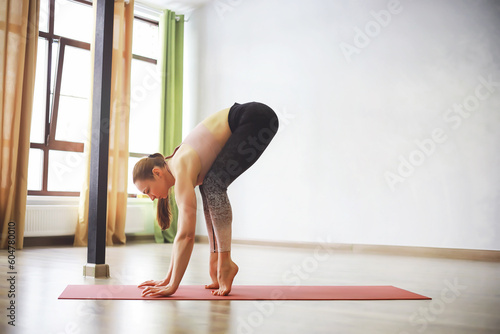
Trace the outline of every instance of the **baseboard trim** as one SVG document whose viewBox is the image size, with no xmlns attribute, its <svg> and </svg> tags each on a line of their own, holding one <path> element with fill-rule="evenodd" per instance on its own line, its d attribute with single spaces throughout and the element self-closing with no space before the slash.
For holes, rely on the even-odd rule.
<svg viewBox="0 0 500 334">
<path fill-rule="evenodd" d="M 74 241 L 74 236 L 44 236 L 42 237 L 24 237 L 23 244 L 23 248 L 30 247 L 40 247 L 61 246 L 69 246 L 73 245 Z"/>
<path fill-rule="evenodd" d="M 420 247 L 406 246 L 375 245 L 353 244 L 346 244 L 328 243 L 328 248 L 338 251 L 357 253 L 425 257 L 467 260 L 481 261 L 500 262 L 500 251 L 492 250 L 459 249 L 447 248 Z M 318 243 L 308 242 L 286 242 L 272 241 L 232 239 L 233 244 L 273 247 L 312 249 L 318 247 Z M 57 246 L 73 246 L 74 236 L 55 236 L 51 237 L 24 237 L 24 247 Z M 140 243 L 154 243 L 154 237 L 151 235 L 127 235 L 127 242 Z M 200 243 L 208 243 L 208 236 L 195 236 L 195 242 Z"/>
<path fill-rule="evenodd" d="M 425 257 L 454 259 L 480 261 L 500 262 L 500 251 L 492 250 L 459 249 L 447 248 L 420 247 L 408 246 L 373 245 L 355 244 L 344 244 L 328 243 L 328 248 L 340 251 L 359 253 L 387 255 Z M 275 241 L 245 240 L 233 239 L 232 244 L 278 247 L 312 249 L 318 247 L 319 243 L 307 242 L 281 242 Z M 208 237 L 204 236 L 196 236 L 195 241 L 201 243 L 208 243 Z"/>
<path fill-rule="evenodd" d="M 457 259 L 464 260 L 483 261 L 500 262 L 500 251 L 490 250 L 465 249 L 445 248 L 426 247 L 404 246 L 372 245 L 353 245 L 353 252 L 366 253 L 389 254 L 407 256 L 432 257 L 437 258 Z"/>
<path fill-rule="evenodd" d="M 74 243 L 74 234 L 69 236 L 56 236 L 34 237 L 25 237 L 23 243 L 23 247 L 40 247 L 63 246 L 72 246 Z M 126 234 L 126 242 L 141 243 L 154 243 L 155 241 L 153 235 L 130 235 Z"/>
</svg>

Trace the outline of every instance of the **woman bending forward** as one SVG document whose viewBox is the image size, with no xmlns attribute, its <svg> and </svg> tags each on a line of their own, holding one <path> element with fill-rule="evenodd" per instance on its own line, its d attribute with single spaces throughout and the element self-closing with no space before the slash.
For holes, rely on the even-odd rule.
<svg viewBox="0 0 500 334">
<path fill-rule="evenodd" d="M 133 181 L 137 188 L 153 200 L 158 198 L 157 219 L 162 231 L 170 226 L 170 209 L 168 205 L 168 190 L 175 185 L 175 197 L 179 211 L 178 220 L 178 229 L 173 245 L 170 266 L 166 278 L 160 281 L 150 280 L 138 285 L 145 288 L 141 296 L 157 297 L 170 295 L 176 292 L 186 269 L 193 249 L 195 232 L 197 203 L 194 188 L 199 186 L 202 199 L 209 240 L 210 254 L 210 268 L 209 272 L 212 282 L 204 287 L 213 290 L 212 295 L 227 295 L 231 290 L 233 280 L 238 271 L 238 266 L 231 260 L 231 235 L 232 213 L 227 193 L 228 186 L 239 176 L 257 161 L 278 130 L 278 118 L 272 109 L 262 103 L 253 102 L 242 104 L 235 103 L 231 108 L 222 110 L 208 117 L 196 127 L 174 151 L 172 155 L 165 158 L 159 153 L 154 154 L 140 160 L 135 166 L 133 172 Z"/>
</svg>

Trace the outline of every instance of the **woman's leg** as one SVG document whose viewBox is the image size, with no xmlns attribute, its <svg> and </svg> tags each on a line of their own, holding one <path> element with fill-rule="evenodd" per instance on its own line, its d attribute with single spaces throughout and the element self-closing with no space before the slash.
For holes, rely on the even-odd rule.
<svg viewBox="0 0 500 334">
<path fill-rule="evenodd" d="M 230 203 L 227 193 L 227 189 L 230 184 L 257 161 L 267 147 L 277 131 L 278 121 L 276 114 L 268 107 L 259 103 L 250 103 L 248 104 L 240 105 L 240 109 L 236 109 L 236 113 L 230 115 L 232 122 L 231 126 L 232 134 L 212 165 L 200 187 L 204 202 L 208 208 L 211 225 L 216 245 L 218 252 L 231 251 L 231 234 L 232 212 Z M 215 245 L 213 241 L 211 247 Z"/>
<path fill-rule="evenodd" d="M 205 286 L 205 288 L 210 289 L 218 289 L 219 287 L 217 275 L 218 256 L 217 249 L 217 243 L 210 213 L 206 196 L 205 190 L 202 185 L 199 187 L 202 199 L 204 212 L 208 236 L 209 246 L 210 250 L 209 267 L 209 274 L 212 281 L 211 283 Z"/>
<path fill-rule="evenodd" d="M 214 236 L 217 242 L 218 262 L 218 272 L 219 290 L 215 294 L 225 295 L 229 293 L 234 277 L 239 269 L 230 258 L 232 214 L 231 207 L 227 193 L 227 189 L 230 184 L 258 160 L 278 130 L 278 120 L 276 114 L 268 107 L 259 103 L 251 103 L 238 106 L 230 112 L 230 123 L 232 134 L 214 162 L 200 187 L 203 191 L 208 208 Z"/>
<path fill-rule="evenodd" d="M 219 182 L 215 182 L 213 177 L 209 179 L 205 178 L 203 185 L 199 187 L 201 188 L 202 198 L 209 208 L 209 213 L 205 215 L 210 242 L 210 275 L 213 283 L 205 287 L 219 289 L 213 292 L 214 295 L 226 295 L 230 292 L 233 280 L 237 273 L 238 269 L 237 265 L 232 261 L 230 256 L 232 212 L 226 190 L 220 187 Z"/>
<path fill-rule="evenodd" d="M 206 223 L 207 231 L 208 235 L 209 247 L 211 252 L 216 252 L 218 247 L 217 246 L 217 241 L 214 230 L 211 217 L 208 203 L 206 195 L 206 191 L 203 185 L 200 185 L 199 188 L 202 199 L 203 205 L 204 215 Z"/>
</svg>

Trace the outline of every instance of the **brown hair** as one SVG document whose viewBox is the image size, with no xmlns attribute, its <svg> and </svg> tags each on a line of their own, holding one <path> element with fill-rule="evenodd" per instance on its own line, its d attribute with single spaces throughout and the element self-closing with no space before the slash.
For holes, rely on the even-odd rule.
<svg viewBox="0 0 500 334">
<path fill-rule="evenodd" d="M 156 153 L 143 158 L 136 163 L 133 169 L 133 181 L 134 183 L 138 180 L 154 179 L 153 171 L 152 171 L 154 167 L 164 168 L 166 164 L 164 156 L 160 153 Z M 170 226 L 172 216 L 169 197 L 167 194 L 167 198 L 158 199 L 157 208 L 157 220 L 158 224 L 162 230 L 167 230 Z"/>
</svg>

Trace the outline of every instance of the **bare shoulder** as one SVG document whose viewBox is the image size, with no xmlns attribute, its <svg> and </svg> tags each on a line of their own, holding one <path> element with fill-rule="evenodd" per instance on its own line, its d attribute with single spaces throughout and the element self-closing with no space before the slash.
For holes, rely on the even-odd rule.
<svg viewBox="0 0 500 334">
<path fill-rule="evenodd" d="M 198 175 L 200 171 L 200 164 L 198 156 L 190 146 L 182 145 L 177 152 L 170 164 L 171 171 L 175 179 L 175 198 L 180 212 L 184 212 L 184 216 L 195 214 L 196 210 L 196 197 L 194 189 L 196 186 Z M 190 231 L 194 231 L 196 222 L 196 218 L 192 219 L 183 219 L 180 226 L 179 231 L 186 231 L 186 227 Z"/>
<path fill-rule="evenodd" d="M 169 164 L 169 166 L 173 175 L 176 180 L 181 179 L 190 179 L 193 183 L 193 187 L 196 185 L 198 176 L 201 170 L 201 163 L 198 155 L 195 150 L 188 145 L 181 145 Z"/>
</svg>

